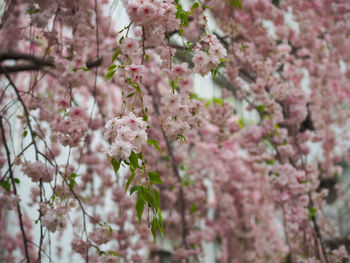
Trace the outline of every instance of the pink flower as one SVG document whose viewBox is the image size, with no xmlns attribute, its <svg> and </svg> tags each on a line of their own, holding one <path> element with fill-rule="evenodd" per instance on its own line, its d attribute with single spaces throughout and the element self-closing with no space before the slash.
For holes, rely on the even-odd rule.
<svg viewBox="0 0 350 263">
<path fill-rule="evenodd" d="M 131 154 L 132 146 L 129 142 L 124 141 L 120 141 L 116 140 L 111 146 L 108 152 L 108 155 L 118 161 L 121 159 L 123 160 L 127 160 Z"/>
<path fill-rule="evenodd" d="M 89 238 L 97 244 L 100 245 L 104 244 L 108 242 L 113 239 L 114 235 L 114 233 L 112 229 L 108 226 L 102 226 L 89 234 Z"/>
<path fill-rule="evenodd" d="M 52 168 L 47 167 L 45 164 L 40 161 L 35 161 L 37 162 L 27 162 L 22 168 L 22 172 L 31 178 L 33 182 L 39 182 L 40 178 L 44 182 L 51 182 L 53 179 L 54 169 Z"/>
<path fill-rule="evenodd" d="M 138 54 L 140 52 L 140 48 L 137 40 L 132 38 L 125 38 L 122 43 L 122 45 L 121 49 L 123 53 L 130 56 L 134 56 Z"/>
<path fill-rule="evenodd" d="M 156 8 L 153 4 L 147 3 L 140 5 L 137 11 L 137 15 L 143 20 L 141 21 L 147 22 L 155 17 L 156 13 Z"/>
</svg>

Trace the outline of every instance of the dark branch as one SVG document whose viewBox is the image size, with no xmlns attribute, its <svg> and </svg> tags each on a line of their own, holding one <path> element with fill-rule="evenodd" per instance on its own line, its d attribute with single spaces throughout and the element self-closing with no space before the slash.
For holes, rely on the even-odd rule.
<svg viewBox="0 0 350 263">
<path fill-rule="evenodd" d="M 0 74 L 3 74 L 4 72 L 13 73 L 25 71 L 30 71 L 43 70 L 46 68 L 44 67 L 54 68 L 55 66 L 53 60 L 49 59 L 44 59 L 24 53 L 8 52 L 6 53 L 0 53 L 0 62 L 8 60 L 23 60 L 28 61 L 27 63 L 23 64 L 19 64 L 8 66 L 2 66 L 3 70 L 0 67 Z M 100 56 L 99 58 L 92 60 L 87 61 L 86 63 L 86 67 L 90 69 L 91 68 L 97 67 L 101 65 L 103 60 Z"/>
</svg>

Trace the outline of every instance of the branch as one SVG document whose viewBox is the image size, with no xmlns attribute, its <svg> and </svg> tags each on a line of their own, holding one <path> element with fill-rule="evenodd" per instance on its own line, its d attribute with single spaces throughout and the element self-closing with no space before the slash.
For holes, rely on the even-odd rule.
<svg viewBox="0 0 350 263">
<path fill-rule="evenodd" d="M 28 54 L 24 53 L 8 52 L 6 53 L 0 53 L 0 62 L 8 60 L 24 60 L 29 61 L 28 63 L 24 64 L 20 64 L 9 66 L 2 66 L 2 68 L 0 68 L 0 74 L 4 74 L 4 72 L 12 73 L 26 71 L 31 71 L 42 70 L 46 67 L 54 68 L 55 67 L 54 62 L 52 59 L 46 59 L 38 57 Z M 98 67 L 102 65 L 103 58 L 101 57 L 100 57 L 95 59 L 87 61 L 86 63 L 86 67 L 90 69 L 91 68 Z"/>
<path fill-rule="evenodd" d="M 21 209 L 19 205 L 19 204 L 18 200 L 16 203 L 18 216 L 19 221 L 21 230 L 24 247 L 25 256 L 27 263 L 30 263 L 27 240 L 26 234 L 24 228 Z M 0 115 L 0 126 L 3 143 L 5 147 L 7 158 L 7 160 L 9 167 L 11 167 L 11 158 L 5 135 L 5 129 L 3 125 L 3 120 L 2 122 L 3 117 L 4 116 Z M 10 178 L 13 189 L 14 195 L 18 196 L 15 182 L 12 169 L 10 168 L 9 173 L 10 173 Z"/>
<path fill-rule="evenodd" d="M 188 249 L 186 238 L 188 232 L 186 218 L 185 219 L 186 206 L 184 198 L 184 194 L 183 189 L 181 183 L 181 177 L 180 175 L 178 166 L 174 153 L 171 143 L 165 132 L 163 128 L 160 127 L 163 137 L 166 143 L 168 153 L 169 153 L 171 161 L 171 166 L 174 173 L 177 178 L 180 185 L 179 189 L 180 201 L 181 209 L 182 231 L 182 241 L 184 245 L 185 248 Z M 160 116 L 159 106 L 156 101 L 149 87 L 146 86 L 148 93 L 151 97 L 153 102 L 153 106 L 158 116 Z"/>
</svg>

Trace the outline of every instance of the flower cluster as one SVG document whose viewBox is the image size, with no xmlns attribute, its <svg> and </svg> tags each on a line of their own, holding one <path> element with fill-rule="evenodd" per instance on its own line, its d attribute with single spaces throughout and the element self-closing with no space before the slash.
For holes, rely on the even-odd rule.
<svg viewBox="0 0 350 263">
<path fill-rule="evenodd" d="M 140 118 L 136 117 L 134 113 L 130 113 L 129 115 L 122 118 L 115 118 L 107 122 L 105 126 L 106 130 L 105 135 L 106 139 L 107 139 L 113 143 L 110 146 L 107 151 L 107 154 L 112 158 L 119 161 L 120 159 L 127 160 L 131 153 L 131 151 L 137 152 L 141 151 L 142 147 L 147 141 L 148 137 L 146 131 L 147 123 Z"/>
<path fill-rule="evenodd" d="M 12 193 L 6 192 L 1 186 L 0 191 L 0 212 L 2 209 L 7 210 L 11 210 L 15 208 L 17 203 L 20 202 L 20 197 Z"/>
<path fill-rule="evenodd" d="M 52 129 L 58 133 L 53 136 L 53 139 L 57 139 L 60 142 L 65 146 L 69 146 L 73 147 L 77 146 L 85 134 L 88 129 L 88 119 L 85 111 L 81 108 L 76 107 L 72 109 L 69 114 L 69 116 L 63 119 L 61 116 L 58 116 L 52 124 Z"/>
<path fill-rule="evenodd" d="M 72 249 L 76 252 L 80 254 L 84 255 L 86 254 L 88 250 L 91 245 L 91 243 L 87 241 L 82 240 L 78 238 L 76 238 L 72 241 L 71 246 L 72 244 Z"/>
<path fill-rule="evenodd" d="M 108 226 L 103 226 L 95 230 L 89 234 L 89 238 L 94 242 L 99 245 L 105 244 L 106 243 L 113 239 L 114 235 L 115 235 L 112 229 Z"/>
<path fill-rule="evenodd" d="M 180 93 L 182 94 L 173 94 L 163 97 L 161 101 L 162 105 L 162 111 L 164 117 L 162 121 L 162 125 L 164 129 L 168 136 L 175 139 L 180 135 L 185 135 L 191 128 L 196 126 L 201 121 L 200 117 L 198 113 L 200 108 L 204 104 L 200 101 L 195 99 L 189 100 L 188 95 Z"/>
<path fill-rule="evenodd" d="M 145 26 L 153 24 L 157 25 L 161 25 L 169 30 L 173 30 L 174 26 L 178 25 L 178 21 L 175 16 L 176 10 L 174 5 L 170 1 L 166 1 L 138 0 L 130 0 L 123 2 L 125 3 L 127 12 L 131 19 L 136 25 Z"/>
<path fill-rule="evenodd" d="M 41 178 L 42 182 L 51 182 L 53 179 L 54 172 L 55 172 L 53 168 L 50 168 L 46 165 L 40 161 L 33 162 L 27 161 L 23 166 L 21 171 L 29 177 L 30 177 L 33 182 L 39 182 Z"/>
<path fill-rule="evenodd" d="M 55 206 L 46 206 L 45 204 L 41 204 L 40 207 L 40 211 L 42 215 L 42 220 L 43 224 L 50 232 L 54 232 L 59 228 L 64 228 L 66 224 L 66 218 L 69 211 L 70 210 L 68 206 L 58 204 L 54 207 Z"/>
<path fill-rule="evenodd" d="M 212 70 L 217 68 L 220 63 L 220 60 L 225 59 L 226 55 L 226 50 L 220 42 L 215 35 L 207 34 L 202 40 L 202 44 L 197 43 L 194 50 L 194 55 L 192 59 L 194 66 L 194 72 L 204 75 Z"/>
</svg>

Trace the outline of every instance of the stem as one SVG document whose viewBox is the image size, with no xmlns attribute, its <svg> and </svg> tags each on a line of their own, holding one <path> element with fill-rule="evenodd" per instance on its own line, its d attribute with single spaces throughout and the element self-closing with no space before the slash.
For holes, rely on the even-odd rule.
<svg viewBox="0 0 350 263">
<path fill-rule="evenodd" d="M 19 205 L 19 202 L 16 202 L 17 209 L 21 232 L 24 245 L 24 249 L 26 261 L 28 263 L 30 263 L 27 241 L 26 233 L 25 233 L 21 209 Z M 0 117 L 0 126 L 3 143 L 5 147 L 7 157 L 7 161 L 10 168 L 11 165 L 11 158 L 9 149 L 7 144 L 5 132 L 2 119 L 4 118 L 1 114 Z M 13 189 L 15 195 L 18 196 L 16 186 L 14 179 L 12 168 L 9 169 L 10 178 Z"/>
</svg>

